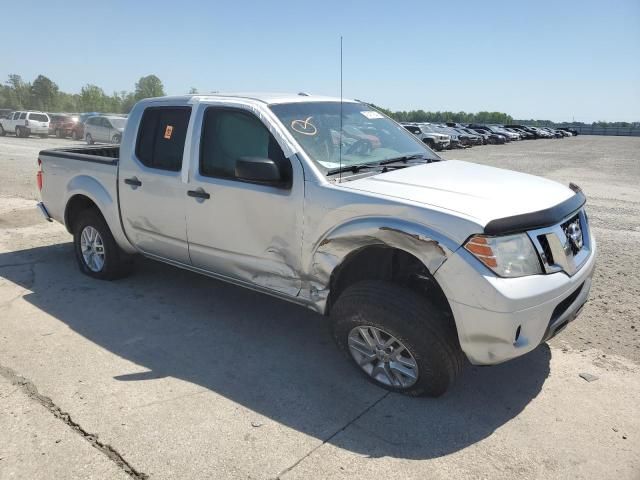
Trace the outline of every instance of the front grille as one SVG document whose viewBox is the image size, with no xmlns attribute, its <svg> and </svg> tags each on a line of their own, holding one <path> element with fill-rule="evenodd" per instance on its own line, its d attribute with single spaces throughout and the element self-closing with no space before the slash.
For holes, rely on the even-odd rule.
<svg viewBox="0 0 640 480">
<path fill-rule="evenodd" d="M 583 266 L 591 254 L 591 238 L 584 208 L 558 224 L 527 232 L 537 251 L 545 273 L 552 273 L 563 271 L 571 277 Z"/>
<path fill-rule="evenodd" d="M 542 253 L 544 254 L 543 263 L 550 264 L 548 265 L 554 264 L 554 260 L 552 252 L 546 235 L 540 235 L 537 237 L 542 249 Z"/>
</svg>

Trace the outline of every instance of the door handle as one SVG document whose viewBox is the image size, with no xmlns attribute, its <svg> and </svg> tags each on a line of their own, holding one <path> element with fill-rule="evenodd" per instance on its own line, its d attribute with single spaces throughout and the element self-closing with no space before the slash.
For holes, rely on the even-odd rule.
<svg viewBox="0 0 640 480">
<path fill-rule="evenodd" d="M 124 179 L 124 183 L 135 187 L 140 187 L 142 184 L 142 182 L 138 179 L 135 177 L 131 178 Z"/>
<path fill-rule="evenodd" d="M 187 195 L 191 197 L 202 199 L 209 199 L 211 195 L 202 189 L 200 188 L 196 190 L 191 190 L 187 191 Z"/>
</svg>

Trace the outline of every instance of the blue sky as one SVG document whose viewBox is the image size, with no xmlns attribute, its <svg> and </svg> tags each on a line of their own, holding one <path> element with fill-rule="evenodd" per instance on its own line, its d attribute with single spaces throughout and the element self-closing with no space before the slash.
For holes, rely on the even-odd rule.
<svg viewBox="0 0 640 480">
<path fill-rule="evenodd" d="M 40 72 L 58 83 L 63 91 L 78 92 L 85 83 L 95 83 L 108 92 L 132 89 L 137 78 L 153 72 L 161 78 L 169 95 L 183 93 L 193 86 L 202 91 L 303 91 L 332 95 L 339 93 L 339 35 L 344 36 L 344 95 L 394 109 L 504 111 L 518 118 L 591 121 L 640 121 L 640 0 L 578 1 L 399 1 L 224 1 L 52 1 L 2 2 L 4 47 L 0 50 L 0 79 L 14 72 L 31 81 Z M 18 48 L 12 48 L 8 39 L 30 38 Z"/>
</svg>

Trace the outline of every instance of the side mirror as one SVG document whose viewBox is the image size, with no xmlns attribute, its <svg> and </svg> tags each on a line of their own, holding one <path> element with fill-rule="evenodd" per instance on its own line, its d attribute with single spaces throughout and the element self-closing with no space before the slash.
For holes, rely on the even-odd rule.
<svg viewBox="0 0 640 480">
<path fill-rule="evenodd" d="M 276 162 L 268 158 L 244 156 L 237 159 L 235 169 L 235 176 L 239 179 L 255 183 L 274 185 L 280 185 L 284 183 L 280 169 Z"/>
</svg>

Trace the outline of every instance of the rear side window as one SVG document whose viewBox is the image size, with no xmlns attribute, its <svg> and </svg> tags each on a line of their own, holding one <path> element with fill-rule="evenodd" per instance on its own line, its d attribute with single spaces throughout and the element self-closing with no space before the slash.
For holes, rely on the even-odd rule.
<svg viewBox="0 0 640 480">
<path fill-rule="evenodd" d="M 181 170 L 186 133 L 191 113 L 190 107 L 153 107 L 145 110 L 141 121 L 136 149 L 136 154 L 139 160 L 147 167 L 173 171 Z"/>
<path fill-rule="evenodd" d="M 45 115 L 44 114 L 30 113 L 29 115 L 29 119 L 34 121 L 47 122 L 49 121 L 49 118 Z"/>
<path fill-rule="evenodd" d="M 22 112 L 19 117 L 19 119 L 25 119 L 26 117 L 26 112 Z"/>
</svg>

